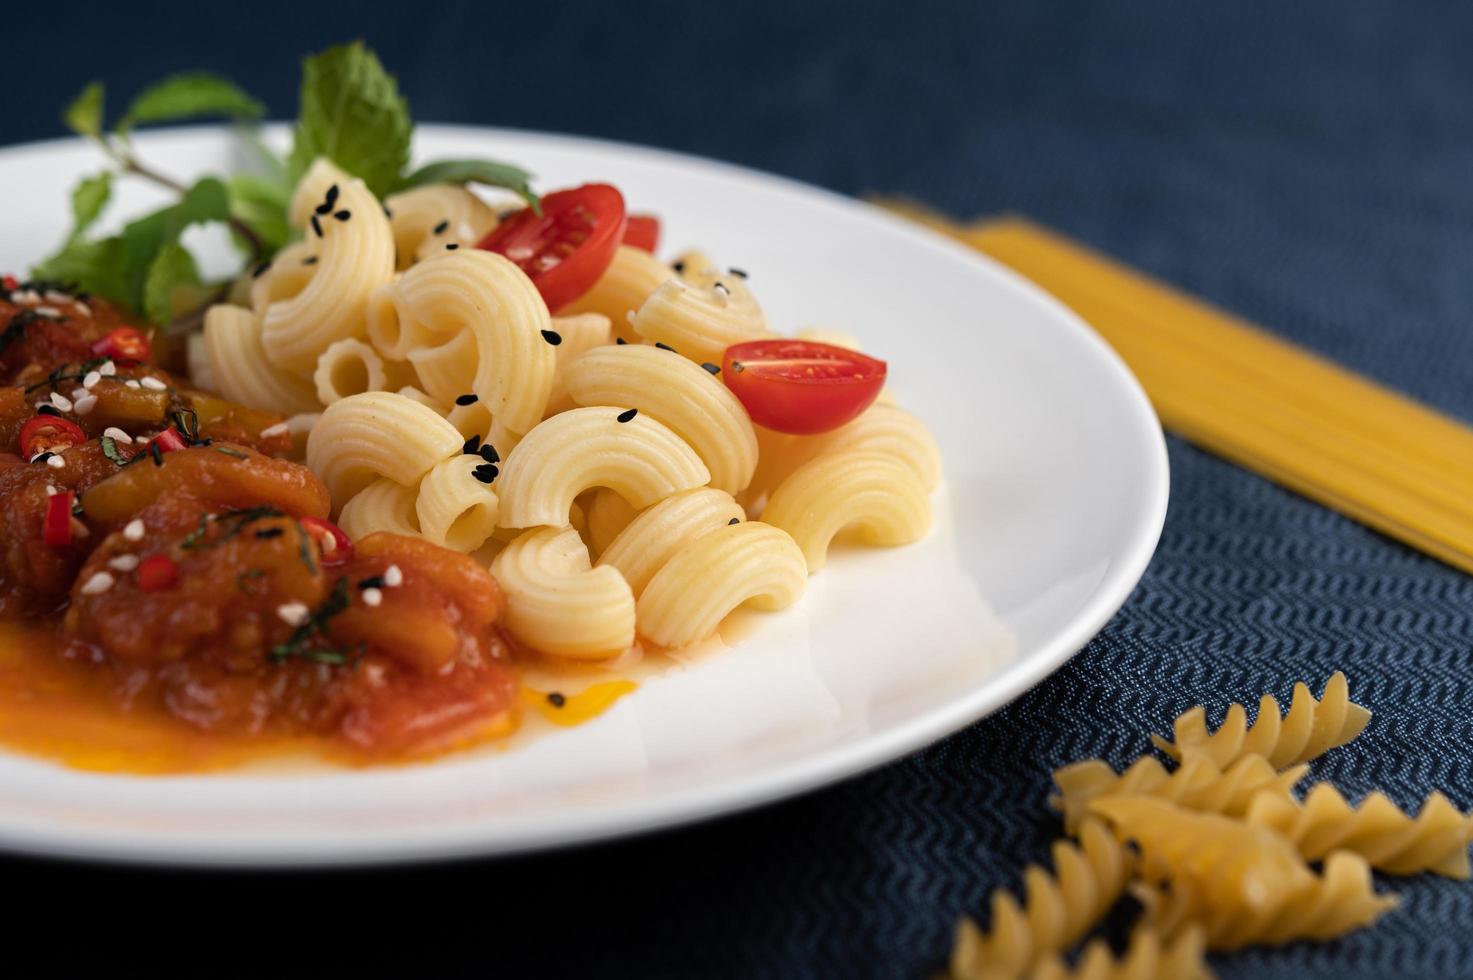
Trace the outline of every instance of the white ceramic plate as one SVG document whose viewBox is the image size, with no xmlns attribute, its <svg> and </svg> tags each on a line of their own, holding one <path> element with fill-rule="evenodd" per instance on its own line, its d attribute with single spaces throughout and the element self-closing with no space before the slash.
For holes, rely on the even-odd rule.
<svg viewBox="0 0 1473 980">
<path fill-rule="evenodd" d="M 890 364 L 892 389 L 934 430 L 945 453 L 946 476 L 931 537 L 907 549 L 846 552 L 833 559 L 795 610 L 758 619 L 734 647 L 654 678 L 593 723 L 415 767 L 352 771 L 325 768 L 164 778 L 87 774 L 0 752 L 0 847 L 29 852 L 154 862 L 253 865 L 339 864 L 523 851 L 643 831 L 743 808 L 819 786 L 912 751 L 994 711 L 1053 671 L 1103 626 L 1137 582 L 1157 542 L 1167 500 L 1167 466 L 1160 427 L 1144 395 L 1117 357 L 1077 318 L 1025 281 L 975 254 L 860 203 L 789 181 L 710 161 L 606 142 L 486 129 L 423 127 L 417 137 L 420 157 L 491 155 L 528 165 L 547 189 L 599 178 L 617 183 L 635 208 L 661 214 L 666 248 L 699 245 L 720 262 L 743 267 L 774 324 L 783 330 L 820 325 L 852 332 Z M 98 153 L 75 140 L 0 150 L 0 186 L 5 188 L 0 268 L 22 271 L 65 234 L 68 190 L 75 177 L 99 169 Z M 184 176 L 229 167 L 237 150 L 217 129 L 183 129 L 143 136 L 138 149 L 156 167 Z M 154 195 L 130 184 L 113 212 L 129 213 Z"/>
</svg>

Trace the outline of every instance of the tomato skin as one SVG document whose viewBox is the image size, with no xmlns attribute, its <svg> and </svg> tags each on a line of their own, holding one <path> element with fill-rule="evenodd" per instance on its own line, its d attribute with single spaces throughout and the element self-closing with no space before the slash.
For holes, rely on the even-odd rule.
<svg viewBox="0 0 1473 980">
<path fill-rule="evenodd" d="M 723 357 L 722 378 L 758 425 L 783 433 L 802 435 L 828 432 L 854 419 L 873 403 L 885 385 L 887 363 L 841 347 L 809 341 L 776 339 L 745 342 L 728 348 Z"/>
<path fill-rule="evenodd" d="M 87 436 L 79 426 L 67 419 L 47 414 L 38 414 L 26 421 L 19 432 L 19 444 L 22 458 L 28 460 L 42 452 L 67 448 L 86 442 Z"/>
<path fill-rule="evenodd" d="M 661 231 L 661 224 L 658 217 L 650 214 L 635 214 L 628 216 L 626 230 L 621 243 L 653 254 L 657 249 Z"/>
<path fill-rule="evenodd" d="M 331 522 L 311 516 L 299 518 L 300 525 L 319 543 L 322 565 L 333 566 L 345 564 L 354 557 L 354 547 L 352 541 L 343 530 Z"/>
<path fill-rule="evenodd" d="M 179 576 L 179 567 L 168 555 L 156 554 L 143 559 L 139 564 L 137 570 L 138 584 L 140 591 L 148 593 L 161 591 L 169 588 L 177 583 Z"/>
<path fill-rule="evenodd" d="M 623 195 L 610 184 L 589 184 L 543 196 L 540 216 L 527 207 L 508 216 L 476 246 L 503 255 L 520 267 L 531 279 L 553 314 L 585 294 L 609 267 L 627 228 Z"/>
<path fill-rule="evenodd" d="M 43 525 L 43 540 L 46 545 L 53 548 L 61 548 L 71 545 L 73 536 L 71 524 L 74 495 L 72 490 L 58 491 L 47 499 L 47 508 Z"/>
<path fill-rule="evenodd" d="M 151 343 L 143 333 L 133 327 L 119 327 L 110 331 L 92 345 L 92 352 L 98 356 L 109 358 L 115 362 L 124 365 L 146 361 L 151 354 Z"/>
</svg>

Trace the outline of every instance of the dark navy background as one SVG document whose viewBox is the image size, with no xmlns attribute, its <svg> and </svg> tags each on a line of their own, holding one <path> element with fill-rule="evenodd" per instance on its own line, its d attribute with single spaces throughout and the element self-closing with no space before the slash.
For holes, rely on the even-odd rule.
<svg viewBox="0 0 1473 980">
<path fill-rule="evenodd" d="M 25 5 L 0 18 L 0 143 L 59 136 L 58 108 L 89 75 L 103 76 L 120 96 L 168 69 L 205 66 L 236 77 L 284 117 L 294 111 L 298 57 L 332 42 L 362 34 L 398 73 L 419 119 L 510 125 L 612 137 L 722 157 L 851 193 L 904 193 L 961 216 L 1018 209 L 1470 421 L 1473 411 L 1473 7 L 1448 2 L 870 3 L 769 1 L 743 4 L 304 3 Z M 941 962 L 955 916 L 1044 854 L 1058 827 L 1044 804 L 1050 767 L 1095 753 L 1123 763 L 1186 705 L 1280 693 L 1341 666 L 1376 717 L 1362 740 L 1316 767 L 1355 794 L 1381 786 L 1404 805 L 1439 787 L 1465 808 L 1473 804 L 1473 580 L 1172 438 L 1172 501 L 1160 550 L 1132 600 L 1085 653 L 1012 707 L 929 750 L 829 790 L 748 815 L 638 841 L 528 859 L 374 873 L 237 877 L 0 861 L 0 891 L 25 912 L 6 914 L 6 966 L 20 950 L 44 953 L 49 974 L 217 972 L 245 975 L 922 977 Z M 1473 977 L 1473 885 L 1420 878 L 1397 883 L 1404 903 L 1379 926 L 1340 942 L 1222 958 L 1221 977 Z"/>
</svg>

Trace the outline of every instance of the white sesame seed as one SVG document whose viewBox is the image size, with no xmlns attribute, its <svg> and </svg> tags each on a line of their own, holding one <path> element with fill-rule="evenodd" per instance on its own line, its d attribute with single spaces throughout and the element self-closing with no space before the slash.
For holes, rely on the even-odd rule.
<svg viewBox="0 0 1473 980">
<path fill-rule="evenodd" d="M 45 488 L 47 497 L 56 495 L 59 491 L 54 485 L 47 484 Z"/>
<path fill-rule="evenodd" d="M 75 303 L 76 310 L 82 315 L 89 318 L 92 316 L 92 312 L 89 306 L 85 303 L 79 301 Z"/>
<path fill-rule="evenodd" d="M 112 376 L 116 374 L 116 364 L 110 359 L 102 362 L 98 368 L 99 373 L 104 376 Z"/>
<path fill-rule="evenodd" d="M 50 403 L 56 408 L 61 411 L 70 411 L 73 407 L 71 400 L 62 395 L 58 392 L 52 392 L 50 396 Z"/>
<path fill-rule="evenodd" d="M 74 404 L 74 411 L 79 415 L 87 415 L 94 409 L 97 403 L 97 397 L 88 393 L 82 396 L 77 398 Z"/>
<path fill-rule="evenodd" d="M 47 305 L 43 305 L 35 307 L 35 312 L 39 315 L 51 317 L 61 317 L 61 311 L 55 307 Z"/>
<path fill-rule="evenodd" d="M 16 292 L 12 296 L 12 302 L 33 306 L 40 302 L 40 296 L 35 290 L 24 290 Z"/>
<path fill-rule="evenodd" d="M 132 389 L 137 389 L 141 388 L 140 383 L 136 380 L 129 379 L 125 381 L 125 386 Z"/>
<path fill-rule="evenodd" d="M 361 591 L 361 597 L 364 603 L 370 607 L 377 607 L 381 604 L 383 597 L 381 590 L 374 588 L 368 588 Z"/>
<path fill-rule="evenodd" d="M 82 595 L 98 595 L 109 590 L 115 584 L 115 579 L 108 571 L 97 571 L 79 588 Z"/>
<path fill-rule="evenodd" d="M 298 602 L 290 602 L 278 606 L 276 611 L 279 618 L 287 624 L 295 627 L 304 623 L 310 614 L 310 610 L 305 604 Z"/>
<path fill-rule="evenodd" d="M 137 542 L 142 540 L 145 534 L 146 528 L 144 523 L 141 518 L 136 518 L 125 526 L 122 533 L 125 539 L 133 542 Z"/>
<path fill-rule="evenodd" d="M 108 563 L 109 567 L 115 570 L 125 572 L 134 570 L 138 567 L 140 560 L 137 555 L 131 554 L 121 554 L 109 559 Z"/>
<path fill-rule="evenodd" d="M 44 295 L 45 299 L 49 302 L 54 303 L 66 303 L 71 301 L 71 297 L 64 293 L 54 290 L 47 290 Z"/>
<path fill-rule="evenodd" d="M 382 577 L 386 586 L 393 587 L 399 587 L 403 582 L 403 574 L 400 568 L 395 564 L 391 564 L 386 569 Z"/>
<path fill-rule="evenodd" d="M 140 379 L 143 386 L 152 390 L 162 391 L 167 390 L 168 385 L 154 377 L 151 376 Z"/>
<path fill-rule="evenodd" d="M 269 438 L 285 434 L 289 431 L 289 427 L 287 423 L 283 421 L 261 430 L 260 436 Z"/>
<path fill-rule="evenodd" d="M 532 257 L 533 251 L 530 247 L 522 246 L 509 248 L 505 254 L 507 258 L 514 262 L 524 261 Z"/>
<path fill-rule="evenodd" d="M 334 535 L 328 534 L 321 537 L 320 546 L 324 555 L 331 555 L 335 553 L 337 549 L 337 543 Z"/>
<path fill-rule="evenodd" d="M 86 374 L 83 379 L 82 384 L 84 388 L 90 389 L 100 382 L 102 375 L 99 371 L 94 369 Z"/>
<path fill-rule="evenodd" d="M 66 464 L 64 458 L 59 455 L 53 455 L 47 458 L 46 462 L 49 467 L 59 469 L 64 468 Z"/>
<path fill-rule="evenodd" d="M 116 427 L 109 427 L 104 430 L 103 435 L 113 439 L 116 443 L 128 445 L 133 444 L 133 438 L 127 433 L 121 429 Z"/>
</svg>

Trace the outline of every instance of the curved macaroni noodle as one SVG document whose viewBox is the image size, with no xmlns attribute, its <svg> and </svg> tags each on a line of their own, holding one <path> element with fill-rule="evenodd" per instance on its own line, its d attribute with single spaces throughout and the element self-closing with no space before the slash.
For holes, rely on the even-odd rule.
<svg viewBox="0 0 1473 980">
<path fill-rule="evenodd" d="M 630 322 L 635 313 L 658 287 L 676 276 L 672 268 L 643 250 L 620 244 L 609 267 L 595 284 L 580 298 L 557 313 L 562 316 L 596 313 L 605 316 L 622 339 L 632 341 L 639 339 Z"/>
<path fill-rule="evenodd" d="M 289 415 L 319 411 L 321 407 L 312 384 L 307 380 L 276 368 L 268 361 L 261 345 L 259 324 L 254 314 L 244 308 L 225 305 L 214 305 L 206 313 L 202 332 L 204 352 L 211 368 L 216 390 L 227 399 L 247 407 Z"/>
<path fill-rule="evenodd" d="M 742 520 L 745 514 L 728 493 L 707 486 L 672 495 L 639 513 L 613 540 L 601 554 L 597 564 L 615 567 L 622 573 L 637 598 L 642 594 L 651 577 L 673 557 L 676 552 L 705 534 Z"/>
<path fill-rule="evenodd" d="M 422 186 L 388 196 L 384 201 L 393 234 L 399 270 L 406 269 L 415 262 L 443 251 L 446 244 L 473 246 L 498 224 L 496 212 L 468 189 L 457 184 L 437 183 Z"/>
<path fill-rule="evenodd" d="M 421 536 L 416 510 L 417 491 L 387 478 L 378 478 L 354 495 L 342 508 L 337 523 L 354 541 L 379 530 L 413 537 Z"/>
<path fill-rule="evenodd" d="M 416 512 L 421 533 L 425 539 L 453 550 L 468 553 L 480 548 L 491 536 L 496 526 L 499 509 L 498 497 L 491 487 L 475 474 L 484 463 L 480 457 L 470 454 L 451 457 L 435 465 L 421 480 L 416 503 Z"/>
<path fill-rule="evenodd" d="M 369 392 L 342 399 L 327 407 L 307 440 L 307 464 L 326 484 L 338 508 L 377 477 L 387 477 L 404 486 L 413 486 L 437 463 L 461 452 L 464 442 L 458 431 L 426 405 L 391 392 Z"/>
<path fill-rule="evenodd" d="M 640 307 L 633 320 L 633 328 L 639 336 L 652 343 L 664 343 L 698 364 L 705 362 L 720 363 L 726 348 L 737 343 L 769 336 L 766 320 L 743 280 L 735 276 L 713 281 L 709 287 L 694 285 L 682 279 L 670 280 L 659 286 Z"/>
<path fill-rule="evenodd" d="M 578 315 L 551 318 L 552 329 L 561 339 L 556 348 L 556 370 L 544 418 L 575 407 L 576 403 L 569 397 L 565 379 L 567 365 L 580 355 L 594 348 L 615 343 L 614 331 L 607 317 L 600 314 L 588 313 Z"/>
<path fill-rule="evenodd" d="M 498 553 L 491 566 L 506 596 L 506 627 L 517 640 L 540 652 L 567 658 L 595 660 L 616 657 L 633 645 L 635 634 L 635 602 L 627 584 L 614 568 L 591 566 L 585 546 L 574 528 L 538 528 L 524 533 Z"/>
</svg>

